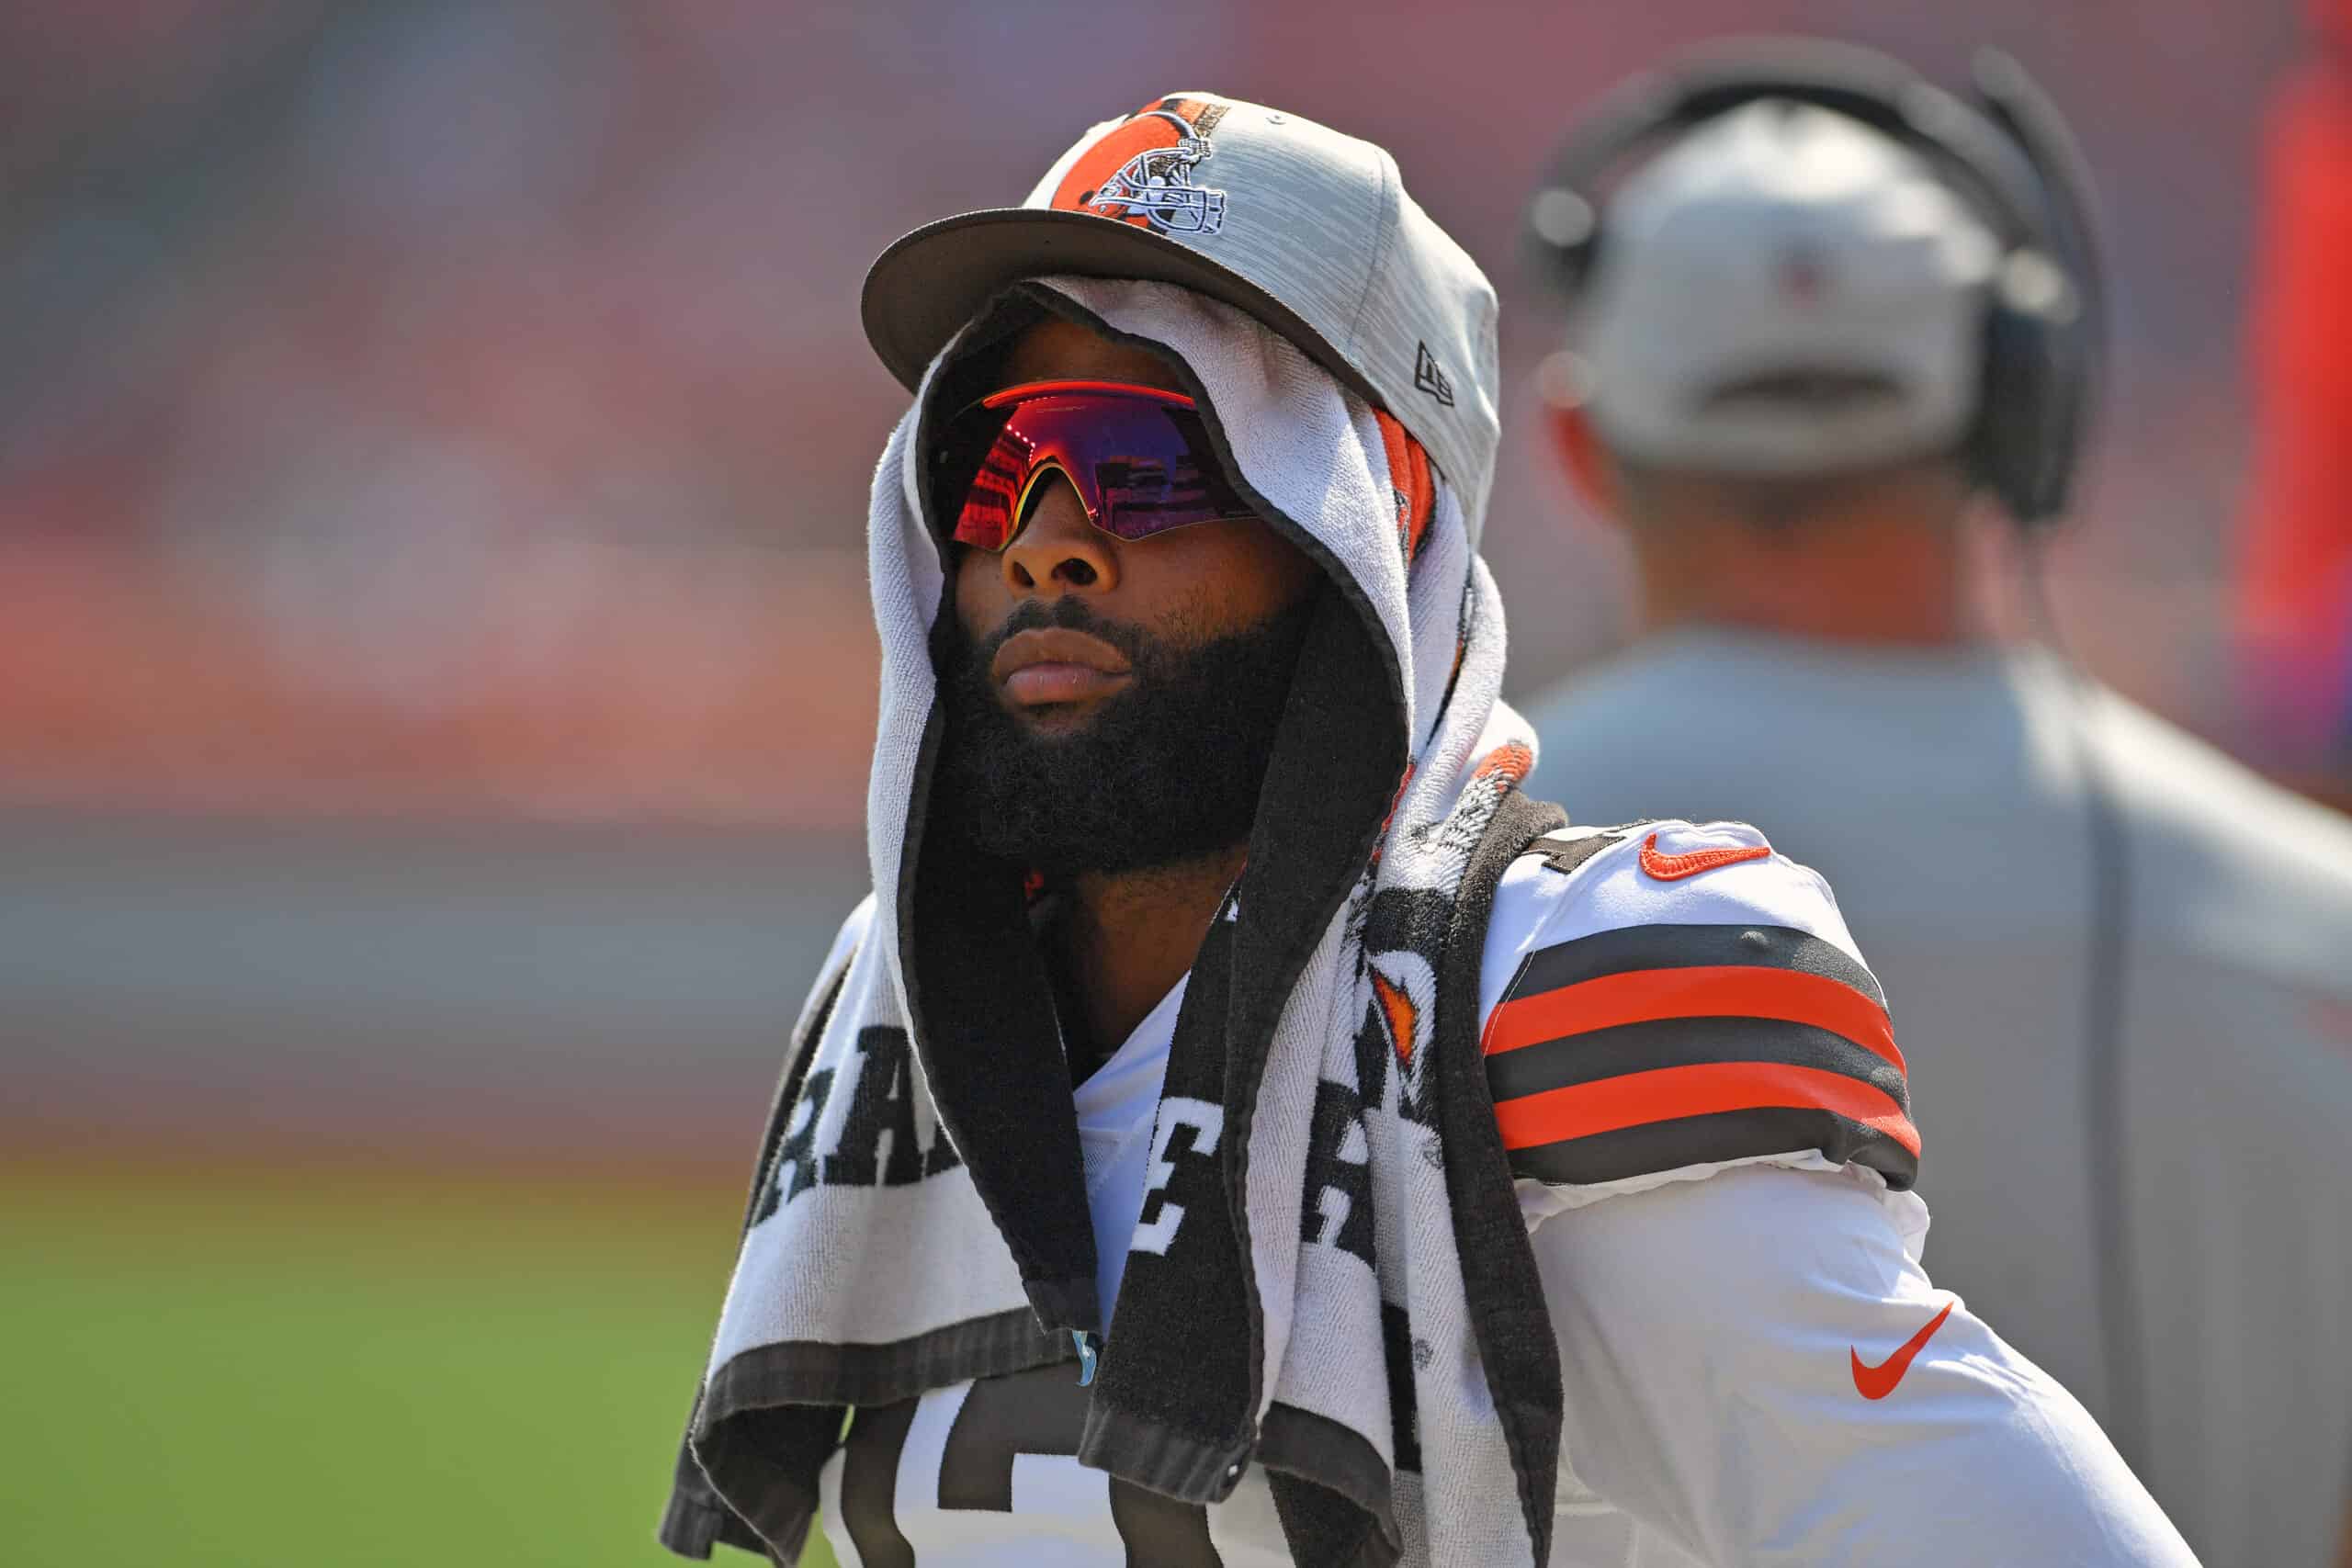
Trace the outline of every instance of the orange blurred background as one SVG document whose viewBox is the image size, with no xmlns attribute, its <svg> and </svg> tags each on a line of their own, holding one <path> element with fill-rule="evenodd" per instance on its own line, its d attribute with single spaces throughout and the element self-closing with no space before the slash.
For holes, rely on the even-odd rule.
<svg viewBox="0 0 2352 1568">
<path fill-rule="evenodd" d="M 2011 46 L 2057 88 L 2090 146 L 2118 266 L 2119 370 L 2088 520 L 2061 562 L 2071 620 L 2104 674 L 2200 729 L 2231 733 L 2223 613 L 2246 425 L 2240 341 L 2265 86 L 2301 47 L 2290 6 L 2001 4 L 1899 17 L 1857 3 L 1612 8 L 1201 4 L 1136 11 L 1034 0 L 1012 6 L 323 6 L 300 0 L 50 7 L 1 22 L 8 201 L 0 376 L 0 799 L 89 808 L 712 822 L 838 829 L 858 822 L 875 654 L 860 586 L 865 485 L 899 395 L 862 344 L 854 304 L 865 261 L 905 227 L 956 209 L 1012 199 L 1081 125 L 1177 85 L 1267 97 L 1391 144 L 1423 200 L 1502 283 L 1513 417 L 1488 546 L 1520 604 L 1515 668 L 1526 690 L 1621 634 L 1621 570 L 1607 541 L 1579 527 L 1526 425 L 1526 376 L 1554 329 L 1512 263 L 1515 213 L 1554 135 L 1592 90 L 1675 45 L 1724 28 L 1808 28 L 1888 45 L 1950 73 L 1980 39 Z"/>
</svg>

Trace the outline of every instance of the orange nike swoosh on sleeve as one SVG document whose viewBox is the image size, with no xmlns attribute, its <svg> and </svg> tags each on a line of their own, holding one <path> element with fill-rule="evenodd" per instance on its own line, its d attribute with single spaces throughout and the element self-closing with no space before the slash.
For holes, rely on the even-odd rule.
<svg viewBox="0 0 2352 1568">
<path fill-rule="evenodd" d="M 1877 1367 L 1863 1364 L 1857 1351 L 1849 1348 L 1852 1375 L 1857 1391 L 1866 1399 L 1875 1401 L 1890 1395 L 1905 1377 L 1914 1359 L 1947 1320 L 1957 1303 L 1956 1297 L 1920 1330 Z"/>
<path fill-rule="evenodd" d="M 1639 851 L 1639 865 L 1653 879 L 1668 881 L 1683 879 L 1725 865 L 1767 858 L 1773 852 L 1768 845 L 1710 849 L 1670 854 L 1658 852 L 1657 833 L 1649 834 Z"/>
</svg>

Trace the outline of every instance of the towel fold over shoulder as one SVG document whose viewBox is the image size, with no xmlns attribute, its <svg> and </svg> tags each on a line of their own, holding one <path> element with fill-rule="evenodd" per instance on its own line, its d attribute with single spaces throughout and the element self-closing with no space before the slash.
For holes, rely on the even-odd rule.
<svg viewBox="0 0 2352 1568">
<path fill-rule="evenodd" d="M 1396 423 L 1241 312 L 1170 285 L 1057 277 L 1022 286 L 1011 312 L 1054 311 L 1152 346 L 1177 365 L 1242 491 L 1327 570 L 1260 803 L 1245 877 L 1197 956 L 1171 1043 L 1153 1142 L 1170 1174 L 1136 1227 L 1080 1446 L 1080 1461 L 1185 1502 L 1221 1501 L 1254 1462 L 1266 1471 L 1294 1556 L 1303 1562 L 1542 1562 L 1548 1545 L 1560 1384 L 1548 1334 L 1526 1333 L 1533 1271 L 1476 1064 L 1476 976 L 1490 892 L 1510 853 L 1559 819 L 1515 795 L 1533 756 L 1526 726 L 1501 700 L 1503 614 L 1455 487 Z M 942 557 L 922 518 L 917 427 L 978 335 L 1007 330 L 1000 310 L 941 355 L 877 469 L 870 522 L 872 586 L 884 655 L 882 714 L 867 809 L 876 897 L 852 919 L 811 999 L 778 1102 L 662 1539 L 692 1556 L 722 1540 L 790 1557 L 814 1508 L 814 1478 L 849 1409 L 1071 1358 L 1070 1331 L 1103 1328 L 1076 1125 L 1046 976 L 1024 917 L 1021 870 L 925 830 L 929 775 L 941 737 L 930 640 L 948 592 Z"/>
</svg>

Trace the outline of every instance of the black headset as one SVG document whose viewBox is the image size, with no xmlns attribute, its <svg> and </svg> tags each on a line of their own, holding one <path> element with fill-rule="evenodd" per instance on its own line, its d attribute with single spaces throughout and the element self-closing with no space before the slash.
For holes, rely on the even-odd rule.
<svg viewBox="0 0 2352 1568">
<path fill-rule="evenodd" d="M 1820 107 L 1869 125 L 1924 158 L 1992 227 L 2004 253 L 1985 300 L 1981 393 L 1963 450 L 1974 479 L 1998 498 L 2021 527 L 2037 528 L 2064 515 L 2086 437 L 2103 352 L 2103 279 L 2091 223 L 2086 171 L 2077 145 L 2050 98 L 2009 56 L 1984 51 L 1974 62 L 1972 103 L 1939 87 L 1894 59 L 1857 46 L 1801 39 L 1761 39 L 1717 45 L 1623 84 L 1567 135 L 1527 214 L 1527 245 L 1536 269 L 1557 291 L 1573 298 L 1590 276 L 1605 240 L 1600 183 L 1631 158 L 1717 117 L 1760 99 L 1782 99 Z"/>
</svg>

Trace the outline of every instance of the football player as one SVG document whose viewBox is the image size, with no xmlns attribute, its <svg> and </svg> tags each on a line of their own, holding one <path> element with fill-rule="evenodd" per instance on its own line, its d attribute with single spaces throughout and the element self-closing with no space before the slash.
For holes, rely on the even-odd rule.
<svg viewBox="0 0 2352 1568">
<path fill-rule="evenodd" d="M 868 335 L 915 399 L 879 464 L 868 527 L 884 697 L 867 811 L 876 893 L 848 919 L 799 1020 L 662 1538 L 693 1557 L 724 1542 L 791 1562 L 817 1516 L 843 1562 L 882 1565 L 2191 1562 L 2188 1552 L 2079 1404 L 1919 1269 L 1918 1135 L 1882 993 L 1823 882 L 1743 825 L 1673 820 L 1577 829 L 1521 793 L 1529 734 L 1502 701 L 1503 610 L 1476 547 L 1497 443 L 1494 298 L 1482 274 L 1408 196 L 1383 149 L 1258 105 L 1183 93 L 1089 131 L 1020 206 L 942 220 L 891 246 L 866 283 Z"/>
</svg>

